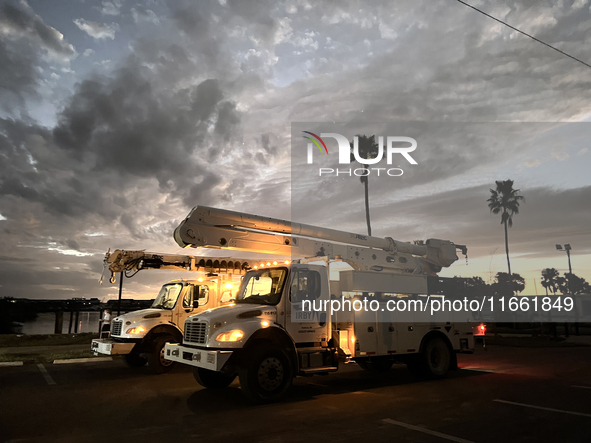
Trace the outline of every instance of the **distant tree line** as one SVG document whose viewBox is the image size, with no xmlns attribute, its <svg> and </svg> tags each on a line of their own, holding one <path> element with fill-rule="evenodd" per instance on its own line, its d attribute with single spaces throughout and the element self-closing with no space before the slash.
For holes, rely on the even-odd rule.
<svg viewBox="0 0 591 443">
<path fill-rule="evenodd" d="M 498 295 L 499 296 L 510 296 L 521 293 L 525 287 L 525 279 L 516 273 L 510 274 L 503 272 L 498 272 L 491 284 L 486 283 L 481 277 L 454 277 L 450 278 L 430 277 L 429 284 L 429 294 L 440 294 L 452 297 L 477 297 Z M 566 273 L 562 276 L 553 267 L 542 270 L 542 287 L 547 288 L 548 293 L 555 294 L 559 293 L 563 295 L 570 294 L 576 295 L 585 294 L 591 294 L 591 285 L 584 279 L 574 274 Z"/>
<path fill-rule="evenodd" d="M 542 271 L 542 286 L 549 292 L 553 294 L 559 292 L 562 294 L 571 294 L 575 295 L 584 294 L 591 294 L 591 286 L 585 279 L 578 276 L 573 273 L 564 273 L 562 277 L 555 268 L 547 268 Z"/>
<path fill-rule="evenodd" d="M 503 272 L 498 272 L 495 277 L 495 281 L 490 284 L 486 283 L 480 276 L 470 277 L 457 277 L 448 278 L 434 277 L 429 279 L 429 289 L 431 294 L 440 294 L 452 297 L 472 297 L 497 295 L 501 296 L 505 295 L 510 296 L 516 293 L 521 293 L 525 287 L 525 279 L 516 273 L 510 274 Z"/>
</svg>

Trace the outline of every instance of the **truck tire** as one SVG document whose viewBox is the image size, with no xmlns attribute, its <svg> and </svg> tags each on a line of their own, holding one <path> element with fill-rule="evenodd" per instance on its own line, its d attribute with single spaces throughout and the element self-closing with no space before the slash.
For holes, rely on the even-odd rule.
<svg viewBox="0 0 591 443">
<path fill-rule="evenodd" d="M 431 337 L 425 345 L 421 353 L 418 357 L 409 367 L 412 372 L 413 366 L 420 376 L 426 378 L 435 379 L 444 377 L 449 371 L 452 365 L 452 353 L 447 343 L 441 337 Z"/>
<path fill-rule="evenodd" d="M 286 353 L 280 348 L 276 346 L 265 346 L 260 349 L 254 351 L 249 357 L 242 367 L 239 368 L 239 379 L 242 391 L 247 398 L 258 404 L 275 402 L 281 399 L 291 387 L 294 375 L 290 361 Z"/>
<path fill-rule="evenodd" d="M 213 389 L 222 389 L 227 387 L 233 382 L 236 377 L 235 375 L 231 376 L 227 375 L 223 373 L 205 369 L 203 368 L 199 368 L 193 367 L 193 374 L 196 381 L 202 386 L 206 388 Z"/>
<path fill-rule="evenodd" d="M 141 367 L 145 366 L 147 362 L 147 358 L 141 357 L 138 353 L 132 352 L 130 353 L 125 355 L 124 358 L 126 364 L 130 367 L 134 368 Z"/>
<path fill-rule="evenodd" d="M 164 347 L 167 342 L 175 342 L 175 338 L 170 335 L 161 335 L 155 337 L 150 348 L 150 352 L 148 354 L 148 363 L 150 368 L 157 374 L 162 374 L 170 372 L 174 367 L 174 362 L 165 359 Z"/>
</svg>

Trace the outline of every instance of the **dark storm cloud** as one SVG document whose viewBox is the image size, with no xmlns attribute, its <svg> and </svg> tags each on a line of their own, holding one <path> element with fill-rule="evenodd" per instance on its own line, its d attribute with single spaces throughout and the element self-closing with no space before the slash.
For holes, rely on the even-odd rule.
<svg viewBox="0 0 591 443">
<path fill-rule="evenodd" d="M 20 8 L 15 7 L 13 4 L 6 2 L 0 6 L 0 23 L 3 29 L 3 33 L 10 35 L 24 36 L 28 37 L 34 42 L 39 44 L 46 49 L 65 56 L 71 56 L 75 54 L 74 48 L 63 39 L 63 35 L 54 28 L 45 24 L 39 16 L 34 13 L 30 7 L 24 2 L 19 3 Z"/>
<path fill-rule="evenodd" d="M 34 96 L 36 83 L 39 77 L 38 73 L 35 69 L 36 55 L 28 53 L 21 53 L 10 48 L 4 41 L 0 40 L 0 64 L 2 68 L 0 71 L 0 98 L 1 106 L 4 111 L 12 111 L 15 106 L 22 106 L 24 103 L 24 95 Z"/>
<path fill-rule="evenodd" d="M 117 171 L 121 174 L 156 178 L 162 190 L 173 193 L 190 188 L 192 193 L 200 189 L 194 182 L 204 182 L 210 190 L 219 180 L 216 173 L 208 171 L 206 165 L 198 160 L 199 153 L 204 154 L 207 146 L 214 141 L 216 135 L 227 142 L 241 119 L 232 103 L 224 100 L 224 94 L 218 81 L 214 79 L 207 79 L 195 86 L 172 92 L 166 89 L 162 90 L 155 84 L 152 70 L 142 67 L 142 61 L 132 56 L 113 78 L 98 78 L 82 82 L 68 105 L 60 115 L 58 124 L 53 131 L 55 142 L 81 161 L 92 159 L 96 171 Z M 207 131 L 215 120 L 215 129 L 213 138 Z"/>
<path fill-rule="evenodd" d="M 0 109 L 10 114 L 15 114 L 17 109 L 23 112 L 26 98 L 38 98 L 37 88 L 42 77 L 39 67 L 42 57 L 53 57 L 63 61 L 67 61 L 76 55 L 74 47 L 66 41 L 61 33 L 54 28 L 45 24 L 40 17 L 33 12 L 25 1 L 17 3 L 3 2 L 0 6 L 0 67 Z"/>
<path fill-rule="evenodd" d="M 12 120 L 0 119 L 0 153 L 5 154 L 0 156 L 0 196 L 8 196 L 32 203 L 39 203 L 46 212 L 54 215 L 81 216 L 88 214 L 100 214 L 104 217 L 116 215 L 116 211 L 109 205 L 106 196 L 102 195 L 96 185 L 88 180 L 93 176 L 84 163 L 78 163 L 57 149 L 53 142 L 50 131 L 44 128 Z M 72 177 L 72 173 L 80 174 Z"/>
</svg>

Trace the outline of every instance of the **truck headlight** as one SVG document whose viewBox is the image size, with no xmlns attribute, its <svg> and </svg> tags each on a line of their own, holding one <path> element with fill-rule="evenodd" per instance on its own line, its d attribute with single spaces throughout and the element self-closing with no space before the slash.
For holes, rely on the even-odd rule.
<svg viewBox="0 0 591 443">
<path fill-rule="evenodd" d="M 137 335 L 142 334 L 145 332 L 145 328 L 142 326 L 136 326 L 138 327 L 131 328 L 126 331 L 127 334 L 133 335 Z"/>
<path fill-rule="evenodd" d="M 243 331 L 239 330 L 235 329 L 237 330 L 233 330 L 221 333 L 216 337 L 216 341 L 223 342 L 233 342 L 241 340 L 244 336 L 244 335 Z"/>
</svg>

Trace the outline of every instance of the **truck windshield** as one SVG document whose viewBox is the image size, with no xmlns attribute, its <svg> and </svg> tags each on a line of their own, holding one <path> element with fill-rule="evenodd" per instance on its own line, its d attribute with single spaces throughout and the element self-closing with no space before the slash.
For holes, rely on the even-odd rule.
<svg viewBox="0 0 591 443">
<path fill-rule="evenodd" d="M 174 284 L 169 284 L 165 285 L 161 288 L 159 293 L 153 303 L 151 307 L 154 308 L 166 309 L 170 310 L 173 309 L 180 294 L 183 287 L 183 285 L 179 283 Z"/>
<path fill-rule="evenodd" d="M 244 303 L 261 304 L 276 305 L 280 300 L 284 284 L 287 274 L 287 268 L 273 268 L 254 271 L 249 271 L 245 276 L 241 284 L 239 292 L 237 296 L 236 303 Z"/>
</svg>

